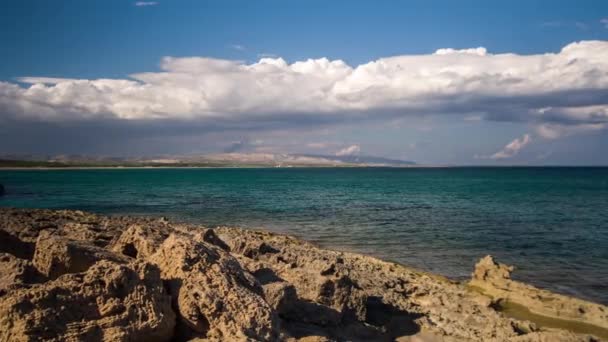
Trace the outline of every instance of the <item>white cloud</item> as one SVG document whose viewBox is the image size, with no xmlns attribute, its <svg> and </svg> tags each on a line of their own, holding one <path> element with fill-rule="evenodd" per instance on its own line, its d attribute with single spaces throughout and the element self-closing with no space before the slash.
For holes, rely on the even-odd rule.
<svg viewBox="0 0 608 342">
<path fill-rule="evenodd" d="M 487 52 L 486 48 L 482 47 L 477 47 L 479 48 L 461 49 L 460 50 L 449 48 L 445 48 L 436 50 L 435 54 L 438 55 L 462 54 L 468 54 L 482 56 L 486 56 Z"/>
<path fill-rule="evenodd" d="M 489 157 L 491 159 L 503 159 L 510 158 L 518 154 L 520 150 L 531 142 L 531 138 L 529 134 L 526 134 L 520 138 L 515 139 L 508 144 L 500 151 L 494 154 Z"/>
<path fill-rule="evenodd" d="M 237 44 L 233 44 L 229 45 L 229 47 L 235 50 L 240 51 L 245 51 L 246 49 L 247 48 L 243 45 Z"/>
<path fill-rule="evenodd" d="M 156 1 L 137 1 L 136 3 L 135 1 L 135 6 L 139 7 L 154 6 L 160 4 Z"/>
<path fill-rule="evenodd" d="M 17 80 L 23 83 L 31 84 L 35 84 L 40 83 L 38 84 L 54 85 L 60 83 L 76 81 L 76 79 L 61 78 L 43 77 L 22 77 Z"/>
<path fill-rule="evenodd" d="M 383 58 L 356 66 L 350 66 L 341 60 L 311 59 L 289 63 L 281 58 L 262 58 L 257 62 L 249 64 L 239 61 L 195 57 L 181 58 L 165 57 L 161 63 L 161 71 L 135 74 L 125 79 L 71 79 L 36 77 L 22 77 L 18 81 L 30 84 L 24 87 L 14 83 L 0 82 L 0 105 L 4 110 L 0 115 L 10 115 L 19 118 L 50 120 L 70 120 L 86 118 L 107 118 L 123 120 L 153 120 L 157 119 L 198 120 L 202 122 L 228 121 L 233 125 L 246 122 L 261 122 L 265 117 L 274 122 L 289 122 L 294 117 L 321 122 L 332 120 L 377 118 L 387 114 L 393 119 L 395 115 L 458 114 L 464 119 L 481 118 L 488 120 L 528 122 L 537 126 L 545 124 L 568 126 L 592 125 L 605 128 L 608 122 L 608 41 L 584 41 L 565 46 L 560 52 L 533 55 L 491 54 L 484 48 L 458 50 L 442 49 L 428 55 L 408 55 Z"/>
<path fill-rule="evenodd" d="M 356 155 L 361 152 L 359 151 L 361 150 L 359 145 L 351 145 L 340 150 L 335 153 L 336 156 L 347 156 Z"/>
<path fill-rule="evenodd" d="M 607 28 L 608 30 L 608 18 L 604 18 L 600 20 L 600 23 L 604 25 L 606 29 Z"/>
<path fill-rule="evenodd" d="M 276 58 L 279 56 L 273 53 L 258 53 L 257 56 L 259 58 Z"/>
</svg>

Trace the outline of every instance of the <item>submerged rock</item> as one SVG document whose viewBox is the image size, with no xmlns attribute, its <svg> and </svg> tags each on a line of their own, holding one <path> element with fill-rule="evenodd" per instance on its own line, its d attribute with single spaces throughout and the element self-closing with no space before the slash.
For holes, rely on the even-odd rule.
<svg viewBox="0 0 608 342">
<path fill-rule="evenodd" d="M 290 237 L 266 232 L 224 227 L 213 229 L 142 217 L 105 217 L 77 211 L 25 210 L 0 208 L 0 341 L 62 340 L 121 341 L 346 341 L 587 341 L 604 337 L 608 310 L 605 306 L 551 293 L 509 279 L 513 268 L 486 257 L 479 262 L 469 284 L 457 283 L 439 276 L 361 255 L 324 250 Z M 555 329 L 531 322 L 538 314 L 583 325 L 559 327 L 573 330 Z M 505 310 L 505 303 L 521 306 L 535 315 L 519 317 Z"/>
</svg>

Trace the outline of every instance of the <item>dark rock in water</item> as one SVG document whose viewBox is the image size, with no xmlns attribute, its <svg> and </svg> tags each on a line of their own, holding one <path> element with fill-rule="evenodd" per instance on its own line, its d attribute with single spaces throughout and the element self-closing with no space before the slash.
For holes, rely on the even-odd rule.
<svg viewBox="0 0 608 342">
<path fill-rule="evenodd" d="M 5 193 L 5 189 L 3 185 L 1 183 L 0 186 L 0 196 L 3 196 Z"/>
</svg>

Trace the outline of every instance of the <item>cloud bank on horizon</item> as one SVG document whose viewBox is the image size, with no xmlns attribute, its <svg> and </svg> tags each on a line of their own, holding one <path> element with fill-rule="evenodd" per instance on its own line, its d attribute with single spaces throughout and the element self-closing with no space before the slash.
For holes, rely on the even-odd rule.
<svg viewBox="0 0 608 342">
<path fill-rule="evenodd" d="M 557 53 L 522 55 L 510 53 L 492 54 L 482 47 L 460 50 L 445 48 L 426 55 L 406 55 L 383 58 L 356 66 L 351 66 L 341 60 L 313 59 L 288 63 L 281 58 L 264 58 L 250 64 L 240 61 L 195 57 L 182 58 L 166 57 L 162 60 L 159 71 L 134 74 L 124 79 L 69 79 L 27 76 L 19 78 L 18 83 L 0 82 L 0 120 L 47 122 L 110 120 L 116 122 L 195 121 L 200 124 L 218 127 L 227 124 L 234 128 L 264 127 L 266 123 L 282 122 L 285 127 L 304 121 L 322 124 L 347 120 L 379 120 L 410 116 L 435 115 L 462 116 L 465 121 L 472 117 L 487 121 L 528 123 L 539 137 L 549 139 L 608 128 L 608 41 L 583 41 L 567 45 Z M 512 157 L 531 140 L 526 134 L 521 140 L 517 139 L 489 159 L 502 159 Z"/>
<path fill-rule="evenodd" d="M 263 58 L 255 63 L 197 57 L 181 58 L 166 57 L 162 60 L 160 72 L 149 72 L 130 75 L 130 79 L 98 79 L 92 80 L 37 77 L 22 77 L 17 80 L 30 86 L 24 86 L 0 81 L 0 102 L 12 115 L 23 118 L 46 120 L 71 120 L 78 118 L 110 117 L 123 120 L 196 119 L 212 120 L 225 118 L 245 120 L 270 116 L 274 119 L 300 115 L 383 115 L 377 113 L 390 112 L 394 115 L 413 115 L 422 113 L 477 114 L 488 120 L 529 121 L 543 125 L 542 134 L 549 137 L 553 134 L 550 126 L 603 127 L 608 120 L 608 41 L 584 41 L 565 46 L 560 52 L 536 55 L 490 54 L 483 48 L 461 50 L 441 49 L 430 55 L 409 55 L 384 58 L 354 67 L 340 60 L 310 59 L 289 64 L 281 58 Z"/>
</svg>

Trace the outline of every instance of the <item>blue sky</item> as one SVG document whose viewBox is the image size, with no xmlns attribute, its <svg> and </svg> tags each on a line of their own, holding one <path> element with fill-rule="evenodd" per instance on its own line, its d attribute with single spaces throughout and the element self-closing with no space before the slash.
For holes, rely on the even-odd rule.
<svg viewBox="0 0 608 342">
<path fill-rule="evenodd" d="M 157 1 L 141 6 L 128 0 L 10 1 L 0 2 L 0 81 L 24 91 L 39 82 L 54 87 L 40 78 L 81 79 L 131 79 L 134 74 L 183 71 L 176 63 L 162 66 L 163 57 L 208 57 L 220 60 L 241 61 L 245 65 L 254 64 L 263 57 L 282 58 L 288 64 L 309 59 L 340 60 L 352 68 L 392 56 L 429 55 L 442 48 L 464 49 L 483 47 L 491 54 L 511 53 L 521 55 L 557 54 L 574 41 L 608 41 L 608 1 L 313 1 Z M 475 102 L 470 113 L 458 110 L 458 115 L 450 115 L 450 105 L 419 116 L 409 107 L 391 107 L 389 115 L 375 113 L 388 111 L 375 104 L 340 106 L 340 114 L 356 108 L 357 115 L 344 115 L 328 120 L 309 106 L 304 106 L 305 115 L 276 118 L 285 108 L 261 107 L 264 113 L 273 113 L 272 120 L 255 114 L 259 106 L 238 109 L 238 122 L 248 121 L 247 125 L 229 128 L 193 113 L 173 119 L 165 114 L 162 125 L 145 113 L 136 120 L 109 120 L 99 107 L 112 107 L 107 103 L 86 111 L 100 115 L 57 115 L 62 111 L 72 113 L 81 107 L 62 99 L 60 107 L 46 96 L 54 115 L 51 120 L 41 114 L 35 119 L 18 114 L 29 110 L 12 103 L 16 95 L 6 95 L 0 117 L 5 129 L 0 129 L 1 153 L 81 153 L 104 154 L 200 153 L 221 151 L 236 143 L 246 147 L 242 152 L 297 152 L 330 154 L 355 145 L 361 154 L 372 154 L 436 164 L 608 164 L 608 158 L 603 153 L 607 135 L 602 114 L 605 106 L 603 82 L 590 81 L 580 89 L 559 89 L 562 95 L 591 88 L 601 94 L 584 106 L 593 109 L 593 121 L 570 124 L 571 118 L 540 122 L 481 111 Z M 83 129 L 117 132 L 115 143 L 103 142 L 103 135 L 86 142 L 74 131 Z M 492 156 L 517 139 L 524 145 L 504 158 Z M 213 107 L 213 116 L 236 117 L 228 103 L 222 107 Z M 65 142 L 44 144 L 56 130 L 65 131 Z M 589 48 L 589 61 L 605 51 L 601 48 Z M 602 71 L 599 77 L 604 80 L 606 71 L 596 65 L 590 69 Z M 541 108 L 531 107 L 525 110 L 542 110 L 554 105 L 549 102 Z M 146 108 L 154 105 L 157 97 L 151 96 Z M 37 82 L 23 81 L 22 77 L 35 77 Z M 334 113 L 327 105 L 319 113 Z M 537 95 L 546 100 L 549 92 Z M 198 65 L 195 72 L 205 77 Z M 565 111 L 573 105 L 559 106 Z M 419 101 L 409 96 L 406 101 Z M 17 129 L 26 134 L 14 134 Z M 122 112 L 115 116 L 124 119 Z M 198 128 L 186 130 L 182 126 Z"/>
</svg>

